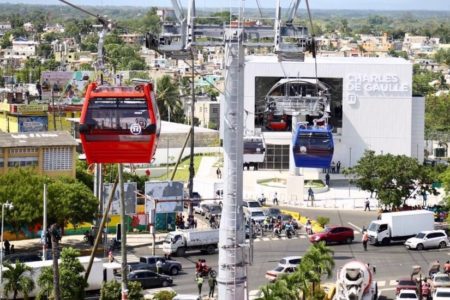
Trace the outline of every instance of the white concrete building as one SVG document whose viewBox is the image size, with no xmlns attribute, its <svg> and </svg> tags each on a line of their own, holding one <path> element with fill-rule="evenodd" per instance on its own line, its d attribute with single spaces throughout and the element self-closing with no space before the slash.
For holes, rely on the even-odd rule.
<svg viewBox="0 0 450 300">
<path fill-rule="evenodd" d="M 330 124 L 334 125 L 334 152 L 333 161 L 340 161 L 343 168 L 354 165 L 368 148 L 378 154 L 389 153 L 396 155 L 405 155 L 416 158 L 422 163 L 424 156 L 424 97 L 412 97 L 412 63 L 400 58 L 321 57 L 317 59 L 317 78 L 331 86 L 332 99 Z M 249 117 L 244 118 L 246 132 L 254 132 L 255 127 L 264 127 L 254 120 L 265 109 L 264 97 L 268 91 L 279 79 L 287 77 L 296 78 L 316 78 L 315 61 L 311 58 L 306 58 L 304 62 L 279 62 L 275 56 L 251 56 L 246 58 L 245 73 L 244 109 Z M 259 169 L 289 169 L 289 146 L 292 135 L 290 132 L 268 131 L 262 128 L 267 147 L 266 160 Z"/>
<path fill-rule="evenodd" d="M 4 58 L 9 59 L 9 58 L 18 59 L 24 59 L 24 60 L 28 58 L 36 55 L 36 49 L 38 44 L 37 42 L 24 39 L 17 39 L 12 41 L 12 48 L 10 49 L 4 49 Z"/>
</svg>

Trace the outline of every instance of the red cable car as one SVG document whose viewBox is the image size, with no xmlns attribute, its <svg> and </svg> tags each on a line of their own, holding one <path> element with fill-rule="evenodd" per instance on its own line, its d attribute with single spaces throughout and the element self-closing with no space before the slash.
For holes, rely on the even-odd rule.
<svg viewBox="0 0 450 300">
<path fill-rule="evenodd" d="M 80 120 L 80 136 L 88 163 L 150 163 L 155 153 L 160 130 L 160 119 L 152 84 L 148 83 L 139 85 L 135 87 L 113 86 L 99 86 L 95 83 L 91 83 L 87 89 Z"/>
</svg>

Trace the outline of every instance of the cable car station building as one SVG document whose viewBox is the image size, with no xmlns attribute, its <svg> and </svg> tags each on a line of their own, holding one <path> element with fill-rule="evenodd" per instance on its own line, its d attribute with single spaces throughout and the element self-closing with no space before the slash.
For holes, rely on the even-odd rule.
<svg viewBox="0 0 450 300">
<path fill-rule="evenodd" d="M 283 78 L 300 79 L 298 78 L 315 79 L 317 66 L 317 78 L 329 86 L 331 96 L 329 124 L 333 125 L 334 154 L 332 161 L 340 161 L 343 168 L 354 165 L 367 149 L 379 154 L 388 153 L 413 157 L 422 162 L 424 158 L 424 97 L 412 97 L 412 63 L 400 58 L 318 57 L 317 64 L 313 58 L 305 58 L 304 62 L 287 61 L 279 62 L 276 56 L 247 56 L 244 69 L 245 85 L 244 122 L 245 132 L 254 132 L 261 131 L 267 146 L 267 150 L 264 162 L 259 164 L 259 169 L 289 170 L 290 164 L 290 145 L 293 125 L 289 123 L 284 131 L 275 131 L 268 126 L 264 114 L 266 107 L 265 97 L 271 88 Z M 297 121 L 309 120 L 300 114 Z M 293 122 L 288 117 L 285 122 Z"/>
</svg>

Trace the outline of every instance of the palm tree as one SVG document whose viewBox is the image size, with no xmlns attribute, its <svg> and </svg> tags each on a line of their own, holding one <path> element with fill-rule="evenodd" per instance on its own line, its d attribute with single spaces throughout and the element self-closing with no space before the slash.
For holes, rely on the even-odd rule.
<svg viewBox="0 0 450 300">
<path fill-rule="evenodd" d="M 53 290 L 53 271 L 52 267 L 48 266 L 49 267 L 43 267 L 41 273 L 38 278 L 37 282 L 40 289 L 37 295 L 36 299 L 38 300 L 49 299 L 49 296 L 52 294 Z"/>
<path fill-rule="evenodd" d="M 15 266 L 9 262 L 5 262 L 4 265 L 7 270 L 3 272 L 3 277 L 5 281 L 4 290 L 7 295 L 12 292 L 13 294 L 13 299 L 16 299 L 19 292 L 23 294 L 25 299 L 28 299 L 28 293 L 32 291 L 36 285 L 30 276 L 32 272 L 32 268 L 19 261 L 16 261 Z M 27 274 L 29 271 L 30 275 Z"/>
<path fill-rule="evenodd" d="M 269 283 L 261 288 L 262 296 L 256 299 L 259 300 L 298 300 L 299 296 L 298 291 L 289 286 L 287 280 L 286 282 L 286 277 L 277 280 L 273 283 Z"/>
<path fill-rule="evenodd" d="M 181 119 L 184 115 L 177 85 L 173 81 L 171 77 L 167 75 L 163 75 L 157 82 L 157 99 L 158 107 L 161 117 L 161 119 L 168 120 L 169 112 L 170 109 L 171 121 L 174 122 L 182 122 L 185 120 Z"/>
<path fill-rule="evenodd" d="M 333 252 L 330 248 L 326 246 L 324 242 L 320 242 L 314 244 L 308 251 L 304 256 L 300 265 L 301 269 L 303 267 L 304 270 L 309 270 L 309 274 L 311 275 L 310 281 L 312 282 L 312 290 L 314 293 L 316 286 L 316 282 L 320 288 L 321 276 L 325 274 L 328 278 L 331 277 L 333 268 L 334 268 Z"/>
</svg>

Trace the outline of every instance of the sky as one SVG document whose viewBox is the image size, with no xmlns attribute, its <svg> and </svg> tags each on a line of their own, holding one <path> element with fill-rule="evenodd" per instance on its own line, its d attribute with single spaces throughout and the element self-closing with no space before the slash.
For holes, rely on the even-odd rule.
<svg viewBox="0 0 450 300">
<path fill-rule="evenodd" d="M 359 10 L 363 9 L 378 10 L 425 10 L 450 11 L 450 0 L 310 0 L 309 3 L 311 10 L 316 9 L 355 9 Z M 107 6 L 141 6 L 145 7 L 156 6 L 160 7 L 162 6 L 171 7 L 171 0 L 70 0 L 73 4 L 82 5 Z M 195 5 L 199 8 L 206 7 L 226 8 L 232 6 L 234 7 L 239 6 L 242 0 L 197 0 Z M 0 0 L 0 3 L 15 3 L 38 4 L 45 4 L 49 5 L 62 3 L 57 0 Z M 272 8 L 275 4 L 275 0 L 258 0 L 262 7 Z M 245 0 L 245 7 L 256 7 L 257 0 Z M 290 0 L 281 0 L 283 8 L 289 6 Z M 302 0 L 300 6 L 301 10 L 305 8 L 305 0 Z M 189 0 L 180 0 L 185 8 Z"/>
</svg>

